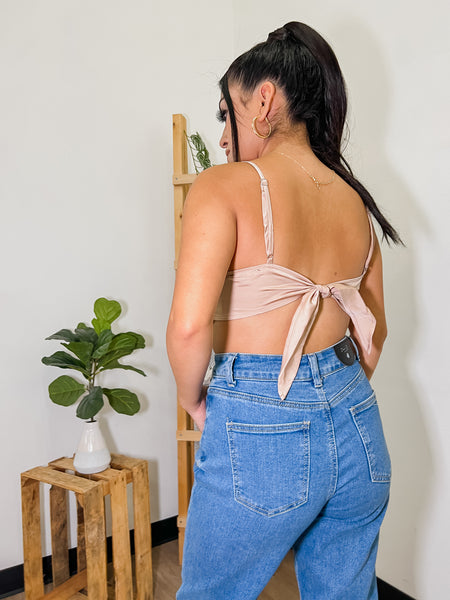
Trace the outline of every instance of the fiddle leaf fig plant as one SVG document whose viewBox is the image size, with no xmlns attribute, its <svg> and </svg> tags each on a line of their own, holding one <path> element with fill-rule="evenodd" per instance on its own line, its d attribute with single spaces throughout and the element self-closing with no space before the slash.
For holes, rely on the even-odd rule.
<svg viewBox="0 0 450 600">
<path fill-rule="evenodd" d="M 49 397 L 55 403 L 62 406 L 71 406 L 80 400 L 76 413 L 79 418 L 94 420 L 94 416 L 103 408 L 105 396 L 114 410 L 120 414 L 133 415 L 139 411 L 140 405 L 137 395 L 125 389 L 100 387 L 96 382 L 96 376 L 105 371 L 115 369 L 132 370 L 146 377 L 143 371 L 130 365 L 123 364 L 118 360 L 145 346 L 145 341 L 142 335 L 132 332 L 114 334 L 111 329 L 111 325 L 122 313 L 120 302 L 99 297 L 94 304 L 95 317 L 91 320 L 92 328 L 81 321 L 74 330 L 62 329 L 45 339 L 50 340 L 59 340 L 66 351 L 58 351 L 51 355 L 41 359 L 45 365 L 78 371 L 87 382 L 83 384 L 76 379 L 67 375 L 60 376 L 49 385 Z"/>
</svg>

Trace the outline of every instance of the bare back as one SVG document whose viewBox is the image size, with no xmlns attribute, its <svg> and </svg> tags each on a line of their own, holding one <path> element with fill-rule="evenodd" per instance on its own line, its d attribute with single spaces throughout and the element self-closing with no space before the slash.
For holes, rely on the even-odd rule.
<svg viewBox="0 0 450 600">
<path fill-rule="evenodd" d="M 370 244 L 370 231 L 366 210 L 359 195 L 339 177 L 331 184 L 318 189 L 309 178 L 305 177 L 279 156 L 272 154 L 255 161 L 262 170 L 269 184 L 274 226 L 274 263 L 296 271 L 318 284 L 361 276 Z M 287 333 L 299 301 L 294 301 L 280 308 L 247 318 L 218 322 L 214 326 L 214 351 L 219 352 L 236 352 L 262 354 L 282 354 Z M 265 263 L 265 251 L 260 189 L 258 175 L 251 166 L 239 163 L 239 169 L 235 169 L 230 195 L 227 199 L 233 206 L 236 216 L 236 248 L 230 271 Z M 324 298 L 320 305 L 319 312 L 304 346 L 304 352 L 314 352 L 334 344 L 344 336 L 349 324 L 349 316 L 330 298 Z"/>
</svg>

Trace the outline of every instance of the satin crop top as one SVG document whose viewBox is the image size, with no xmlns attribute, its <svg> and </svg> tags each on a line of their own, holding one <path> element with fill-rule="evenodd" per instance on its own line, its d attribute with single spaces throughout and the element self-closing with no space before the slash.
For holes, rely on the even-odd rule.
<svg viewBox="0 0 450 600">
<path fill-rule="evenodd" d="M 265 263 L 228 272 L 214 317 L 215 321 L 233 320 L 264 313 L 301 299 L 292 320 L 284 348 L 278 383 L 279 396 L 283 400 L 287 395 L 297 372 L 301 359 L 304 345 L 316 317 L 321 298 L 332 297 L 352 321 L 359 338 L 365 350 L 370 352 L 376 320 L 359 293 L 360 284 L 367 271 L 372 255 L 374 243 L 373 225 L 368 212 L 371 239 L 370 246 L 362 274 L 358 277 L 325 284 L 316 284 L 303 275 L 291 269 L 273 263 L 273 250 L 274 236 L 271 203 L 268 183 L 257 165 L 249 162 L 257 171 L 261 179 L 262 211 L 267 262 Z"/>
</svg>

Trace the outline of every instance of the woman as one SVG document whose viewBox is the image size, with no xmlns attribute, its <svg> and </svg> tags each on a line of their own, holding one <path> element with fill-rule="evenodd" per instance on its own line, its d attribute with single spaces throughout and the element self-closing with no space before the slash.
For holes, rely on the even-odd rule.
<svg viewBox="0 0 450 600">
<path fill-rule="evenodd" d="M 370 219 L 373 214 L 386 238 L 399 243 L 399 237 L 341 156 L 341 142 L 346 113 L 345 84 L 334 52 L 319 34 L 304 24 L 292 22 L 270 34 L 267 39 L 236 59 L 221 80 L 220 118 L 226 124 L 220 142 L 229 163 L 202 172 L 192 187 L 185 205 L 181 251 L 167 335 L 168 353 L 177 384 L 179 400 L 203 433 L 195 464 L 195 480 L 188 517 L 179 600 L 256 599 L 290 548 L 294 550 L 296 571 L 302 600 L 377 599 L 375 564 L 379 529 L 387 507 L 390 482 L 390 462 L 375 397 L 368 380 L 376 367 L 386 335 L 380 248 Z M 212 379 L 206 396 L 202 384 L 213 347 L 216 354 Z"/>
</svg>

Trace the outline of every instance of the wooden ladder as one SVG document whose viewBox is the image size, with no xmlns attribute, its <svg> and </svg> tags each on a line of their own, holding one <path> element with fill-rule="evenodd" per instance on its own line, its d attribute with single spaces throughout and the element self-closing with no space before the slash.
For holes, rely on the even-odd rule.
<svg viewBox="0 0 450 600">
<path fill-rule="evenodd" d="M 177 410 L 177 430 L 176 434 L 178 455 L 178 518 L 177 522 L 179 535 L 179 560 L 181 565 L 182 559 L 187 513 L 193 481 L 193 470 L 195 450 L 195 443 L 201 439 L 201 432 L 194 429 L 192 419 L 178 403 Z M 186 118 L 181 114 L 174 114 L 173 119 L 173 174 L 174 196 L 175 242 L 175 269 L 177 268 L 181 238 L 181 226 L 184 203 L 190 187 L 197 175 L 188 173 L 188 161 L 186 131 Z"/>
</svg>

